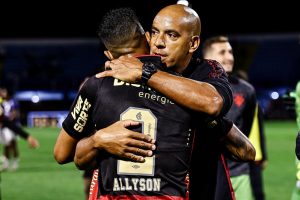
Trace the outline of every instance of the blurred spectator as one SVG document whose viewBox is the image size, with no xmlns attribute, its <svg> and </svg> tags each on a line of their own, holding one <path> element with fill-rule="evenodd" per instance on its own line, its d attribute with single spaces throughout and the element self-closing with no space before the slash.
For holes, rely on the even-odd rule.
<svg viewBox="0 0 300 200">
<path fill-rule="evenodd" d="M 263 113 L 259 104 L 257 104 L 256 108 L 253 122 L 251 130 L 249 137 L 249 139 L 252 143 L 256 149 L 256 153 L 255 162 L 251 162 L 249 163 L 250 167 L 250 177 L 253 195 L 255 200 L 264 200 L 265 196 L 263 182 L 262 170 L 266 168 L 267 164 L 267 157 L 266 144 L 265 137 L 264 124 Z"/>
<path fill-rule="evenodd" d="M 4 154 L 1 159 L 2 161 L 2 165 L 0 169 L 1 171 L 9 169 L 14 170 L 18 169 L 19 165 L 19 152 L 17 144 L 17 134 L 19 133 L 16 133 L 8 127 L 4 126 L 5 127 L 1 127 L 0 135 L 1 139 L 1 141 L 4 145 L 4 150 L 3 152 Z M 2 105 L 3 113 L 5 119 L 21 129 L 21 125 L 19 121 L 20 114 L 18 102 L 13 98 L 13 94 L 11 90 L 7 87 L 0 87 L 1 107 Z M 25 132 L 24 131 L 23 138 L 24 136 L 27 140 L 30 146 L 34 148 L 39 146 L 39 144 L 37 140 L 31 136 L 30 136 Z M 10 162 L 11 159 L 11 164 Z"/>
<path fill-rule="evenodd" d="M 2 134 L 5 142 L 4 147 L 4 154 L 2 160 L 3 160 L 2 169 L 3 170 L 5 170 L 9 168 L 12 170 L 16 170 L 18 168 L 19 164 L 19 152 L 17 142 L 17 137 L 15 133 L 7 127 L 3 127 L 5 128 L 2 128 Z M 0 87 L 0 94 L 3 100 L 4 114 L 9 120 L 19 125 L 20 127 L 19 116 L 20 118 L 19 106 L 18 102 L 13 98 L 12 97 L 12 91 L 6 87 Z M 9 166 L 9 160 L 11 160 L 11 166 Z"/>
<path fill-rule="evenodd" d="M 263 182 L 262 170 L 266 168 L 267 164 L 267 153 L 264 126 L 264 115 L 260 105 L 257 103 L 256 109 L 250 134 L 249 135 L 249 139 L 252 143 L 256 149 L 256 153 L 255 162 L 251 162 L 249 163 L 250 167 L 250 177 L 252 190 L 254 197 L 255 200 L 264 200 L 265 196 Z M 237 76 L 238 76 L 246 81 L 248 81 L 248 75 L 246 71 L 242 70 L 237 70 Z"/>
<path fill-rule="evenodd" d="M 293 189 L 291 200 L 299 200 L 300 198 L 300 160 L 299 162 L 300 156 L 300 140 L 299 133 L 298 134 L 296 140 L 296 154 L 298 159 L 296 159 L 296 165 L 297 169 L 296 176 L 296 182 L 294 190 Z M 300 127 L 300 81 L 298 81 L 296 86 L 295 95 L 295 103 L 296 119 L 298 130 L 299 131 Z"/>
<path fill-rule="evenodd" d="M 228 78 L 233 94 L 233 103 L 230 109 L 226 115 L 229 119 L 233 121 L 242 132 L 248 137 L 249 137 L 250 132 L 253 121 L 256 106 L 257 102 L 256 99 L 256 95 L 254 87 L 249 83 L 242 79 L 232 73 L 234 65 L 234 60 L 233 51 L 230 43 L 228 38 L 223 36 L 217 36 L 209 38 L 204 42 L 203 47 L 203 55 L 204 59 L 212 59 L 218 61 L 223 67 L 228 74 Z M 250 178 L 250 167 L 249 162 L 237 162 L 227 157 L 227 161 L 229 166 L 230 177 L 235 194 L 236 200 L 252 200 L 252 194 Z"/>
</svg>

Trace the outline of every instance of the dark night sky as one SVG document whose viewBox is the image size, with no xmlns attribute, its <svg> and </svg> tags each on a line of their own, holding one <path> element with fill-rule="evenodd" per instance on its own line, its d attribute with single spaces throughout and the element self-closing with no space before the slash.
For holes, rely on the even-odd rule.
<svg viewBox="0 0 300 200">
<path fill-rule="evenodd" d="M 243 44 L 234 47 L 240 54 L 236 56 L 236 64 L 247 71 L 253 72 L 252 76 L 250 72 L 250 82 L 258 84 L 256 86 L 271 87 L 281 85 L 294 87 L 296 81 L 300 80 L 299 75 L 299 52 L 300 16 L 299 7 L 294 0 L 292 4 L 288 1 L 272 1 L 270 4 L 263 0 L 241 1 L 222 1 L 221 2 L 210 0 L 195 0 L 190 2 L 201 18 L 202 26 L 202 41 L 211 36 L 221 34 L 231 36 L 255 35 L 255 43 Z M 17 2 L 7 1 L 1 2 L 0 23 L 0 42 L 6 39 L 23 38 L 27 39 L 48 38 L 97 38 L 97 27 L 101 18 L 105 12 L 112 8 L 117 7 L 128 6 L 133 7 L 136 11 L 145 28 L 149 29 L 150 25 L 155 14 L 163 7 L 167 5 L 176 3 L 177 0 L 109 0 L 87 1 L 74 1 L 67 3 L 61 0 L 60 2 L 53 0 L 33 1 L 29 0 Z M 260 43 L 261 39 L 266 35 L 271 35 L 274 34 L 293 34 L 293 37 L 287 41 L 281 40 L 277 41 L 273 40 L 269 40 L 265 43 Z M 77 87 L 80 84 L 73 81 L 68 81 Z M 40 76 L 37 71 L 36 77 Z M 78 82 L 83 79 L 77 78 Z M 94 66 L 92 62 L 90 66 Z M 98 68 L 98 64 L 94 65 Z M 80 76 L 84 76 L 82 72 Z M 74 76 L 72 73 L 72 80 Z"/>
<path fill-rule="evenodd" d="M 154 14 L 161 8 L 168 4 L 177 3 L 173 0 L 141 0 L 137 1 L 125 0 L 121 1 L 111 0 L 106 2 L 102 0 L 98 3 L 85 1 L 66 3 L 45 0 L 36 2 L 25 1 L 27 3 L 14 3 L 12 2 L 1 5 L 0 22 L 1 25 L 0 38 L 35 38 L 84 37 L 95 38 L 98 23 L 104 12 L 113 7 L 128 6 L 135 8 L 141 20 L 145 26 L 149 25 Z M 253 34 L 276 33 L 296 33 L 300 32 L 300 12 L 296 10 L 297 6 L 286 1 L 278 3 L 264 4 L 254 1 L 240 1 L 234 4 L 229 4 L 212 1 L 201 2 L 198 0 L 194 2 L 190 1 L 194 9 L 199 13 L 202 23 L 202 37 L 219 34 Z"/>
</svg>

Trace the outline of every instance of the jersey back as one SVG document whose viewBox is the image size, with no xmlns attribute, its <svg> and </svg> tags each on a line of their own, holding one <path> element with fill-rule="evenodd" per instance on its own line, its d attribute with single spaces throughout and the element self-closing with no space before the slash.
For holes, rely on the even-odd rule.
<svg viewBox="0 0 300 200">
<path fill-rule="evenodd" d="M 153 157 L 146 158 L 146 162 L 142 163 L 137 163 L 120 160 L 113 156 L 103 153 L 101 156 L 99 168 L 99 195 L 104 198 L 106 196 L 111 197 L 116 196 L 124 198 L 130 196 L 139 199 L 143 199 L 147 196 L 176 199 L 181 199 L 185 198 L 187 188 L 185 180 L 190 160 L 191 143 L 193 138 L 192 123 L 192 115 L 190 111 L 176 104 L 169 99 L 150 88 L 142 86 L 138 84 L 129 84 L 119 80 L 110 77 L 99 79 L 92 76 L 84 85 L 80 91 L 71 109 L 71 111 L 63 124 L 64 129 L 72 136 L 76 138 L 81 138 L 86 136 L 96 130 L 106 127 L 119 120 L 130 119 L 139 121 L 141 125 L 132 129 L 149 135 L 156 140 L 156 149 Z"/>
</svg>

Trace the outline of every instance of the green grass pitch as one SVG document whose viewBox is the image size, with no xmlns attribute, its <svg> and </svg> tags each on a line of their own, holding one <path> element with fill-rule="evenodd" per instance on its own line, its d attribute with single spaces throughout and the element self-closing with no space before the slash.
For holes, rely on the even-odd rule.
<svg viewBox="0 0 300 200">
<path fill-rule="evenodd" d="M 29 128 L 28 131 L 40 141 L 40 147 L 37 149 L 30 149 L 25 140 L 19 138 L 20 160 L 20 166 L 18 170 L 14 172 L 6 171 L 8 172 L 2 172 L 1 177 L 1 190 L 2 200 L 15 200 L 19 199 L 30 200 L 84 200 L 82 172 L 77 169 L 73 163 L 62 165 L 57 164 L 53 156 L 53 149 L 59 129 L 55 128 Z"/>
<path fill-rule="evenodd" d="M 20 166 L 18 170 L 14 172 L 7 171 L 1 173 L 1 180 L 0 184 L 1 188 L 1 200 L 13 200 L 17 199 L 30 200 L 65 200 L 69 199 L 76 200 L 84 200 L 82 172 L 77 169 L 73 163 L 64 165 L 60 165 L 56 163 L 53 157 L 53 148 L 59 129 L 53 128 L 28 128 L 27 130 L 40 141 L 40 149 L 29 149 L 27 144 L 23 139 L 19 139 L 20 159 Z M 295 183 L 295 173 L 296 171 L 294 147 L 295 149 L 295 139 L 297 131 L 297 127 L 295 121 L 266 121 L 265 125 L 267 145 L 268 155 L 268 165 L 264 172 L 264 185 L 267 200 L 289 200 Z M 2 152 L 2 147 L 0 151 Z"/>
</svg>

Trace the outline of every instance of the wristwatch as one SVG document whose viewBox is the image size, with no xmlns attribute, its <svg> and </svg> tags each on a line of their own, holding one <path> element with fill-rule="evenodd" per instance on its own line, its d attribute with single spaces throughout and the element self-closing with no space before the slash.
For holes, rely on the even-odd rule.
<svg viewBox="0 0 300 200">
<path fill-rule="evenodd" d="M 142 85 L 147 85 L 147 83 L 150 78 L 153 74 L 157 72 L 157 68 L 154 64 L 149 62 L 145 62 L 143 65 L 142 69 L 142 73 L 141 80 Z"/>
</svg>

